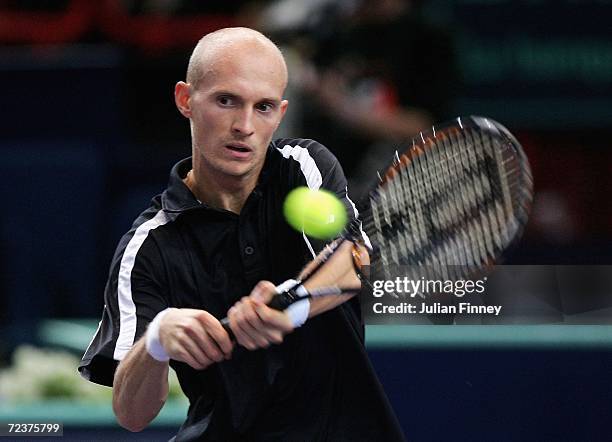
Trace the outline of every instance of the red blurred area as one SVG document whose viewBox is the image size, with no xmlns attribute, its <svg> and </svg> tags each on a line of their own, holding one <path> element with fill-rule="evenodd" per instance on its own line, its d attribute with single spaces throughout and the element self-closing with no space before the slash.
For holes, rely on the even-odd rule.
<svg viewBox="0 0 612 442">
<path fill-rule="evenodd" d="M 54 44 L 75 42 L 91 34 L 103 35 L 104 39 L 146 50 L 160 50 L 190 46 L 204 34 L 223 27 L 234 26 L 242 21 L 233 13 L 212 12 L 185 14 L 176 14 L 157 12 L 132 13 L 122 0 L 104 0 L 97 2 L 86 0 L 72 0 L 63 2 L 44 2 L 40 4 L 25 2 L 0 2 L 0 42 L 5 43 L 32 44 Z M 232 2 L 232 10 L 237 12 L 242 2 Z"/>
</svg>

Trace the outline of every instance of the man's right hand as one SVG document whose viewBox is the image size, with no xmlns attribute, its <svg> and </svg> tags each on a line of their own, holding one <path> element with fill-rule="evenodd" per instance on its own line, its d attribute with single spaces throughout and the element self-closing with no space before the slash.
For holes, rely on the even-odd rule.
<svg viewBox="0 0 612 442">
<path fill-rule="evenodd" d="M 161 319 L 159 330 L 159 341 L 170 358 L 175 360 L 184 362 L 195 369 L 201 370 L 216 362 L 230 359 L 234 344 L 220 322 L 213 316 L 204 310 L 171 308 Z"/>
</svg>

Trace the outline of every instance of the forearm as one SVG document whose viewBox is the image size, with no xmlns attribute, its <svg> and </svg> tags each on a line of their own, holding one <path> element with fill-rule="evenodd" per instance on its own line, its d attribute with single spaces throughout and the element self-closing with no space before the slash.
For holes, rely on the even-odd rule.
<svg viewBox="0 0 612 442">
<path fill-rule="evenodd" d="M 361 282 L 355 271 L 353 253 L 354 244 L 349 241 L 345 241 L 333 255 L 329 259 L 304 285 L 307 290 L 311 290 L 317 288 L 335 285 L 342 288 L 361 288 Z M 316 297 L 310 299 L 310 307 L 309 318 L 316 316 L 324 312 L 334 308 L 352 298 L 355 294 L 348 294 L 346 295 L 340 295 Z M 359 246 L 360 261 L 365 264 L 368 264 L 368 255 L 365 247 Z M 316 264 L 316 260 L 308 264 L 300 276 L 305 274 Z"/>
<path fill-rule="evenodd" d="M 113 409 L 120 425 L 131 431 L 140 431 L 145 428 L 147 424 L 155 418 L 164 404 L 168 394 L 168 362 L 159 362 L 152 358 L 146 351 L 144 339 L 140 339 L 134 346 L 123 361 L 119 365 L 115 374 L 113 386 Z"/>
<path fill-rule="evenodd" d="M 332 118 L 340 121 L 355 131 L 374 140 L 389 140 L 404 141 L 411 138 L 433 124 L 432 117 L 425 109 L 414 107 L 401 106 L 390 109 L 373 109 L 369 106 L 363 106 L 352 97 L 350 92 L 346 88 L 346 79 L 333 72 L 329 72 L 322 77 L 313 94 L 317 95 Z"/>
<path fill-rule="evenodd" d="M 361 108 L 347 106 L 339 115 L 347 123 L 364 134 L 376 140 L 385 139 L 392 139 L 400 141 L 404 141 L 411 138 L 432 124 L 432 118 L 425 112 L 418 109 L 398 109 L 391 112 L 381 113 L 364 112 Z"/>
<path fill-rule="evenodd" d="M 340 305 L 355 296 L 355 294 L 348 294 L 344 295 L 324 296 L 316 298 L 311 298 L 310 303 L 310 309 L 308 317 L 309 319 L 334 308 Z"/>
</svg>

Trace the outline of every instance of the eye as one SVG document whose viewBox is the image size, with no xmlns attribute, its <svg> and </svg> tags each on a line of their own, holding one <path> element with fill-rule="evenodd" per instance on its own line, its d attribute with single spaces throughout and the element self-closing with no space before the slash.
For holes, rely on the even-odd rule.
<svg viewBox="0 0 612 442">
<path fill-rule="evenodd" d="M 217 104 L 218 102 L 221 106 L 230 107 L 228 106 L 232 106 L 236 103 L 234 97 L 227 95 L 221 95 L 217 97 Z"/>
<path fill-rule="evenodd" d="M 272 111 L 273 109 L 274 111 L 275 106 L 274 104 L 267 102 L 258 103 L 256 107 L 259 111 L 267 113 Z"/>
</svg>

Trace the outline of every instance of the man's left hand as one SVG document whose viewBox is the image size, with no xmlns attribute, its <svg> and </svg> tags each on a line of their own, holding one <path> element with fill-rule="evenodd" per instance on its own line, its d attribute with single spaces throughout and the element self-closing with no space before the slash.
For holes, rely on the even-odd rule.
<svg viewBox="0 0 612 442">
<path fill-rule="evenodd" d="M 266 348 L 273 344 L 280 344 L 286 334 L 292 332 L 294 328 L 289 316 L 285 312 L 272 309 L 266 305 L 277 292 L 274 284 L 268 281 L 260 281 L 254 288 L 249 296 L 244 297 L 231 308 L 228 313 L 229 325 L 238 343 L 248 349 L 253 350 L 260 348 Z"/>
</svg>

